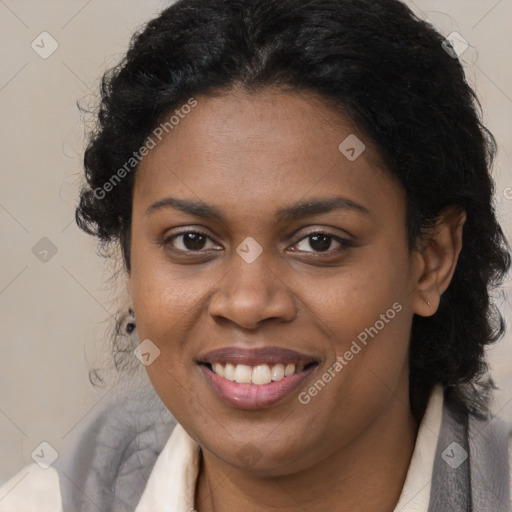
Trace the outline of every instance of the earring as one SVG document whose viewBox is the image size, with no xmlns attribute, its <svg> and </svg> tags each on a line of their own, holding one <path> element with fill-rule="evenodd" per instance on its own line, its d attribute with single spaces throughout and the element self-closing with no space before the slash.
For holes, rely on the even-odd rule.
<svg viewBox="0 0 512 512">
<path fill-rule="evenodd" d="M 431 307 L 432 305 L 426 296 L 423 296 L 424 299 L 428 306 Z"/>
<path fill-rule="evenodd" d="M 129 335 L 130 334 L 134 331 L 136 327 L 135 318 L 135 314 L 132 308 L 130 308 L 128 312 L 130 316 L 130 319 L 126 326 L 126 331 Z"/>
</svg>

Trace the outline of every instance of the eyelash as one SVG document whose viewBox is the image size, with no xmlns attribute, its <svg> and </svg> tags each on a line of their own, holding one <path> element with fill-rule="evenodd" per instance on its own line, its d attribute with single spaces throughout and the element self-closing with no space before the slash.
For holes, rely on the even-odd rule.
<svg viewBox="0 0 512 512">
<path fill-rule="evenodd" d="M 338 253 L 354 245 L 351 241 L 334 235 L 324 231 L 314 231 L 307 234 L 297 241 L 294 245 L 296 245 L 304 240 L 305 240 L 316 235 L 321 235 L 335 241 L 340 244 L 339 248 L 334 250 L 330 249 L 326 251 L 296 251 L 299 252 L 311 253 L 317 255 L 331 255 L 334 253 Z M 162 240 L 161 245 L 162 247 L 167 248 L 171 243 L 174 240 L 181 236 L 189 234 L 194 234 L 199 235 L 211 240 L 210 236 L 206 233 L 197 229 L 190 229 L 172 235 Z M 172 250 L 184 254 L 196 255 L 201 254 L 206 250 L 200 250 L 196 251 L 190 250 L 177 249 L 173 247 Z"/>
</svg>

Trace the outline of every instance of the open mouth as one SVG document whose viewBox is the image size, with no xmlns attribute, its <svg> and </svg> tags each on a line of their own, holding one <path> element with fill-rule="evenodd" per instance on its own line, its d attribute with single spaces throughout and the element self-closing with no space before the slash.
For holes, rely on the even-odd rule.
<svg viewBox="0 0 512 512">
<path fill-rule="evenodd" d="M 209 370 L 224 379 L 241 384 L 250 384 L 260 386 L 269 384 L 273 382 L 278 382 L 291 376 L 305 372 L 318 365 L 317 362 L 304 363 L 294 364 L 296 363 L 259 364 L 251 366 L 243 364 L 239 364 L 215 362 L 213 363 L 200 363 L 206 366 Z"/>
<path fill-rule="evenodd" d="M 216 349 L 199 355 L 196 361 L 210 389 L 214 391 L 225 403 L 237 408 L 252 409 L 267 408 L 290 397 L 302 386 L 304 381 L 313 375 L 320 365 L 320 360 L 317 355 L 304 353 L 282 347 L 274 346 L 243 348 L 239 346 L 232 345 Z"/>
<path fill-rule="evenodd" d="M 315 361 L 303 363 L 276 363 L 250 364 L 217 362 L 211 363 L 199 363 L 199 367 L 211 389 L 226 403 L 233 407 L 240 409 L 264 409 L 275 405 L 294 395 L 300 388 L 306 379 L 310 378 L 318 367 L 319 363 Z"/>
</svg>

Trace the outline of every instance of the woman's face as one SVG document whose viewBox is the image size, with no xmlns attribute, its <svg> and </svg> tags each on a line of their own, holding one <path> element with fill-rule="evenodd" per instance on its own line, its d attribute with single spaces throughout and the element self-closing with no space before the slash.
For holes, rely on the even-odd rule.
<svg viewBox="0 0 512 512">
<path fill-rule="evenodd" d="M 418 255 L 407 248 L 404 194 L 382 166 L 373 145 L 349 122 L 313 96 L 267 91 L 251 95 L 240 92 L 218 97 L 196 97 L 197 103 L 140 163 L 135 184 L 133 202 L 130 284 L 139 337 L 143 344 L 149 378 L 164 404 L 204 450 L 232 466 L 278 475 L 305 469 L 352 445 L 361 434 L 376 437 L 410 417 L 408 393 L 408 348 L 416 287 L 422 268 Z"/>
</svg>

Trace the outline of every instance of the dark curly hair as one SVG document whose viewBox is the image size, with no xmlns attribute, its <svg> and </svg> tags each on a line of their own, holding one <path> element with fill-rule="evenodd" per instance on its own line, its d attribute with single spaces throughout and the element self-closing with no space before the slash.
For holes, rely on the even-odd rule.
<svg viewBox="0 0 512 512">
<path fill-rule="evenodd" d="M 134 35 L 125 58 L 103 76 L 97 128 L 91 133 L 84 160 L 86 182 L 75 215 L 80 228 L 98 237 L 103 247 L 119 241 L 126 270 L 130 271 L 130 229 L 133 185 L 136 166 L 105 193 L 105 184 L 126 164 L 151 133 L 174 110 L 195 95 L 226 93 L 236 87 L 252 93 L 271 87 L 290 92 L 312 92 L 353 121 L 378 150 L 391 176 L 399 180 L 407 196 L 407 233 L 411 251 L 447 205 L 457 205 L 468 214 L 463 230 L 463 246 L 452 282 L 441 298 L 438 311 L 431 317 L 414 316 L 410 344 L 410 397 L 413 414 L 421 418 L 432 387 L 438 382 L 451 389 L 470 410 L 470 398 L 464 388 L 480 398 L 492 388 L 481 381 L 487 370 L 484 347 L 500 338 L 504 331 L 504 320 L 490 299 L 491 290 L 502 282 L 511 264 L 508 246 L 493 207 L 494 184 L 490 172 L 496 151 L 495 139 L 482 124 L 478 99 L 466 80 L 462 66 L 450 46 L 432 26 L 416 17 L 407 6 L 396 0 L 178 0 Z"/>
</svg>

